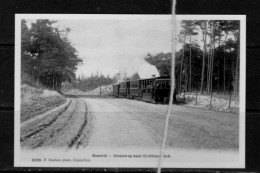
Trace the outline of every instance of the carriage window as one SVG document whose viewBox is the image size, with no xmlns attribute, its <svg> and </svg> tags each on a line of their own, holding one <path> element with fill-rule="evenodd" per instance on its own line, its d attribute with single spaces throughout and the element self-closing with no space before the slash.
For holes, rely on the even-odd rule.
<svg viewBox="0 0 260 173">
<path fill-rule="evenodd" d="M 160 89 L 161 87 L 161 82 L 159 81 L 157 81 L 156 86 L 157 89 Z"/>
<path fill-rule="evenodd" d="M 165 89 L 166 88 L 166 84 L 165 81 L 162 81 L 162 89 Z"/>
<path fill-rule="evenodd" d="M 138 82 L 137 81 L 133 81 L 132 83 L 131 81 L 131 88 L 137 88 L 138 86 Z"/>
<path fill-rule="evenodd" d="M 126 88 L 126 83 L 121 83 L 120 86 L 122 88 Z"/>
</svg>

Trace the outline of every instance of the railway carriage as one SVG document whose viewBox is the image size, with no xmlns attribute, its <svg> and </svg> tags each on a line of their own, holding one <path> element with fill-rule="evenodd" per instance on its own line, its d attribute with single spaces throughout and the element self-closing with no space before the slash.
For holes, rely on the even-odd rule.
<svg viewBox="0 0 260 173">
<path fill-rule="evenodd" d="M 117 84 L 115 85 L 113 85 L 113 96 L 114 96 L 118 97 L 119 95 L 119 86 L 121 85 Z"/>
<path fill-rule="evenodd" d="M 170 89 L 170 77 L 168 76 L 161 76 L 163 77 L 158 77 L 145 79 L 141 79 L 132 81 L 121 82 L 117 85 L 113 85 L 113 95 L 116 96 L 136 99 L 148 102 L 156 103 L 160 102 L 161 103 L 166 103 L 169 101 Z"/>
<path fill-rule="evenodd" d="M 161 102 L 165 103 L 169 100 L 170 88 L 170 77 L 168 76 L 163 76 L 161 77 L 152 78 L 146 79 L 142 79 L 141 82 L 141 100 L 154 103 Z"/>
<path fill-rule="evenodd" d="M 120 82 L 119 85 L 119 97 L 125 97 L 129 98 L 130 94 L 130 81 L 126 81 L 128 82 Z"/>
<path fill-rule="evenodd" d="M 140 80 L 136 80 L 134 81 L 130 81 L 130 98 L 135 99 L 140 99 L 141 95 L 139 94 L 141 93 L 140 90 Z"/>
<path fill-rule="evenodd" d="M 126 97 L 126 92 L 127 94 L 126 89 L 126 82 L 120 82 L 119 85 L 119 97 Z"/>
<path fill-rule="evenodd" d="M 153 99 L 153 84 L 154 78 L 150 78 L 148 79 L 144 79 L 140 80 L 140 94 L 141 100 L 149 102 L 151 102 L 155 103 Z"/>
<path fill-rule="evenodd" d="M 154 98 L 155 102 L 160 102 L 167 103 L 169 101 L 170 91 L 171 86 L 170 84 L 171 82 L 169 78 L 162 78 L 160 79 L 155 79 L 154 82 Z"/>
</svg>

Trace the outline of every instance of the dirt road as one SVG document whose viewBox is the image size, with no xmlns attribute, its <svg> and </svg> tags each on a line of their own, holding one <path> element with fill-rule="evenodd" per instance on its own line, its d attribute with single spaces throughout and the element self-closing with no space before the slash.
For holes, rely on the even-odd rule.
<svg viewBox="0 0 260 173">
<path fill-rule="evenodd" d="M 100 147 L 115 148 L 119 147 L 122 148 L 147 148 L 159 147 L 162 141 L 164 126 L 164 119 L 167 109 L 167 105 L 154 104 L 133 100 L 123 99 L 108 97 L 94 97 L 87 96 L 79 98 L 71 98 L 72 101 L 68 109 L 59 115 L 45 117 L 29 123 L 25 126 L 21 128 L 21 146 L 30 149 L 46 147 L 85 148 L 96 148 Z M 239 119 L 238 115 L 197 109 L 174 105 L 172 114 L 169 123 L 169 130 L 167 142 L 167 147 L 174 148 L 205 149 L 221 149 L 238 150 L 238 145 Z"/>
<path fill-rule="evenodd" d="M 33 149 L 41 147 L 69 147 L 67 148 L 77 147 L 82 143 L 80 142 L 90 134 L 84 131 L 88 129 L 86 126 L 91 117 L 88 117 L 85 103 L 82 99 L 78 98 L 71 98 L 71 102 L 69 106 L 65 111 L 58 114 L 51 114 L 28 123 L 21 127 L 21 139 L 20 139 L 22 147 L 29 148 Z"/>
<path fill-rule="evenodd" d="M 158 145 L 149 132 L 142 124 L 141 122 L 136 119 L 133 114 L 137 113 L 133 110 L 129 111 L 119 105 L 112 103 L 120 103 L 120 100 L 112 99 L 103 99 L 87 98 L 83 100 L 85 100 L 88 106 L 88 111 L 93 117 L 93 131 L 89 141 L 89 147 L 109 147 L 107 148 L 130 147 L 136 148 L 138 147 L 143 148 L 148 146 L 151 147 L 158 147 Z"/>
</svg>

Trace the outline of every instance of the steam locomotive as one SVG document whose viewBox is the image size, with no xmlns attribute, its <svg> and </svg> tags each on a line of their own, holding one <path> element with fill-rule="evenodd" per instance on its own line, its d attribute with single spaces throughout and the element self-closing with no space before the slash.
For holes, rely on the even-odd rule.
<svg viewBox="0 0 260 173">
<path fill-rule="evenodd" d="M 130 81 L 120 82 L 119 84 L 113 85 L 113 95 L 116 97 L 120 97 L 134 99 L 140 100 L 153 103 L 167 103 L 169 100 L 171 81 L 169 76 L 163 76 L 159 77 L 156 77 L 152 78 L 142 79 Z"/>
</svg>

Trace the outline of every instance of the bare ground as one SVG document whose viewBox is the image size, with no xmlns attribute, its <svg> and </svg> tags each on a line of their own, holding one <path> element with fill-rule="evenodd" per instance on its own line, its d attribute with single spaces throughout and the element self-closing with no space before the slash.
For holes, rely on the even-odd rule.
<svg viewBox="0 0 260 173">
<path fill-rule="evenodd" d="M 212 100 L 210 95 L 203 95 L 196 93 L 191 93 L 193 94 L 187 93 L 185 95 L 185 106 L 198 108 L 202 109 L 213 110 L 217 111 L 224 112 L 239 114 L 239 98 L 240 97 L 231 95 L 231 99 L 229 94 L 220 94 L 214 93 L 212 97 Z M 184 94 L 182 92 L 182 96 L 178 95 L 178 99 L 182 99 L 184 98 Z M 211 101 L 211 105 L 210 103 Z"/>
<path fill-rule="evenodd" d="M 85 101 L 91 105 L 89 108 L 93 115 L 95 120 L 92 137 L 90 139 L 90 146 L 104 146 L 111 147 L 116 146 L 141 147 L 139 146 L 153 147 L 161 145 L 163 135 L 165 114 L 167 110 L 167 105 L 153 104 L 134 100 L 107 98 L 86 98 Z M 236 150 L 238 149 L 239 119 L 238 115 L 190 108 L 174 105 L 173 108 L 173 112 L 170 117 L 167 142 L 167 147 L 174 148 L 207 149 L 227 149 Z"/>
<path fill-rule="evenodd" d="M 104 96 L 100 97 L 94 96 L 86 96 L 79 98 L 72 98 L 72 102 L 65 112 L 57 116 L 49 116 L 32 122 L 21 128 L 21 146 L 26 149 L 45 148 L 76 148 L 131 148 L 159 148 L 161 144 L 163 135 L 165 114 L 167 110 L 167 105 L 154 104 L 133 100 L 113 98 Z M 214 149 L 221 150 L 231 150 L 238 151 L 239 123 L 239 119 L 238 115 L 197 109 L 174 105 L 172 114 L 170 118 L 169 125 L 167 143 L 166 147 L 171 148 L 194 149 L 205 149 L 210 150 Z"/>
<path fill-rule="evenodd" d="M 48 116 L 41 119 L 37 119 L 34 121 L 21 128 L 21 146 L 28 149 L 33 149 L 41 147 L 53 147 L 57 148 L 62 147 L 67 147 L 71 148 L 73 147 L 77 147 L 82 139 L 82 136 L 86 137 L 86 133 L 83 134 L 85 127 L 87 124 L 88 120 L 85 102 L 79 98 L 72 98 L 72 101 L 69 107 L 61 115 Z"/>
</svg>

